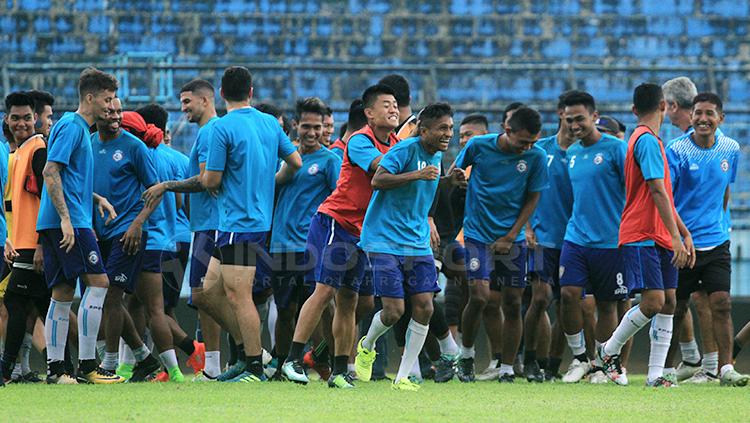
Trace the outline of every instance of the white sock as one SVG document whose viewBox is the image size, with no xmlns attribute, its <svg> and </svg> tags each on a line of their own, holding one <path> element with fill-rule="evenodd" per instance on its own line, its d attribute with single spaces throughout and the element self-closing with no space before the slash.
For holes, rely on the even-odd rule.
<svg viewBox="0 0 750 423">
<path fill-rule="evenodd" d="M 151 350 L 153 351 L 154 349 L 154 343 L 153 339 L 151 335 L 151 332 L 149 328 L 146 328 L 144 332 L 143 341 L 146 346 Z"/>
<path fill-rule="evenodd" d="M 220 351 L 205 351 L 205 364 L 204 373 L 208 376 L 213 377 L 217 377 L 221 373 L 220 364 Z"/>
<path fill-rule="evenodd" d="M 91 360 L 96 358 L 96 343 L 102 316 L 103 303 L 107 292 L 107 288 L 95 287 L 87 287 L 83 295 L 81 302 L 79 306 L 78 315 L 79 360 Z"/>
<path fill-rule="evenodd" d="M 20 363 L 18 362 L 16 362 L 12 372 L 11 378 L 14 379 L 21 378 L 19 377 L 23 376 Z"/>
<path fill-rule="evenodd" d="M 598 356 L 598 354 L 595 354 L 595 357 L 593 361 L 593 366 L 596 367 L 600 368 L 603 367 L 603 364 L 601 360 Z M 595 345 L 597 349 L 598 351 L 598 349 L 601 344 L 600 342 L 595 340 Z"/>
<path fill-rule="evenodd" d="M 376 313 L 373 317 L 372 321 L 367 334 L 365 338 L 362 342 L 362 346 L 369 351 L 374 350 L 377 339 L 388 331 L 391 327 L 384 324 L 381 317 L 382 310 Z"/>
<path fill-rule="evenodd" d="M 422 349 L 429 330 L 429 325 L 423 325 L 411 319 L 408 325 L 406 336 L 406 343 L 403 356 L 399 368 L 395 381 L 396 382 L 403 378 L 408 377 L 409 373 L 418 357 L 418 356 Z"/>
<path fill-rule="evenodd" d="M 724 377 L 725 374 L 730 371 L 734 370 L 734 366 L 731 364 L 725 364 L 725 365 L 721 367 L 720 376 L 720 377 Z"/>
<path fill-rule="evenodd" d="M 475 347 L 473 346 L 467 347 L 462 345 L 460 349 L 460 358 L 464 359 L 467 358 L 475 358 Z"/>
<path fill-rule="evenodd" d="M 170 349 L 159 354 L 160 359 L 164 365 L 168 370 L 178 366 L 178 362 L 176 356 L 175 349 Z"/>
<path fill-rule="evenodd" d="M 718 369 L 718 351 L 713 352 L 709 352 L 705 353 L 703 358 L 702 367 L 704 370 L 712 375 L 717 375 Z"/>
<path fill-rule="evenodd" d="M 24 338 L 22 342 L 20 353 L 21 364 L 21 368 L 22 374 L 27 374 L 31 372 L 29 361 L 32 345 L 33 335 L 28 333 L 24 333 Z"/>
<path fill-rule="evenodd" d="M 145 344 L 144 343 L 141 347 L 135 350 L 132 350 L 132 355 L 133 353 L 134 359 L 138 362 L 140 362 L 146 359 L 151 353 L 151 352 Z"/>
<path fill-rule="evenodd" d="M 136 362 L 134 354 L 130 347 L 126 344 L 122 338 L 120 339 L 119 356 L 119 362 L 125 364 L 134 365 Z"/>
<path fill-rule="evenodd" d="M 45 336 L 47 351 L 47 361 L 64 361 L 66 343 L 68 334 L 69 324 L 69 314 L 72 302 L 62 302 L 51 299 L 47 315 L 45 319 Z"/>
<path fill-rule="evenodd" d="M 570 335 L 566 333 L 565 335 L 568 344 L 574 356 L 577 356 L 581 354 L 584 354 L 586 350 L 584 334 L 583 329 L 581 331 L 575 334 Z"/>
<path fill-rule="evenodd" d="M 447 336 L 443 339 L 439 339 L 438 342 L 440 347 L 441 353 L 447 355 L 454 356 L 459 353 L 459 348 L 450 332 L 449 332 Z"/>
<path fill-rule="evenodd" d="M 96 345 L 96 349 L 98 357 L 100 360 L 104 360 L 104 355 L 106 352 L 106 341 L 104 340 L 97 340 Z"/>
<path fill-rule="evenodd" d="M 101 368 L 112 371 L 116 370 L 118 363 L 118 352 L 105 352 L 104 357 L 101 363 Z"/>
<path fill-rule="evenodd" d="M 682 357 L 682 361 L 687 363 L 696 364 L 701 361 L 701 357 L 698 346 L 694 338 L 693 340 L 684 343 L 680 341 L 680 348 Z"/>
<path fill-rule="evenodd" d="M 269 332 L 270 340 L 270 347 L 272 350 L 275 345 L 275 329 L 278 316 L 278 311 L 273 294 L 269 299 L 268 304 L 268 310 L 267 327 Z"/>
<path fill-rule="evenodd" d="M 421 368 L 419 363 L 419 359 L 417 359 L 414 363 L 409 373 L 409 376 L 414 376 L 418 379 L 420 380 L 422 379 Z M 403 357 L 402 355 L 402 359 L 403 361 Z"/>
<path fill-rule="evenodd" d="M 622 319 L 610 338 L 604 345 L 603 350 L 606 355 L 619 355 L 623 346 L 628 340 L 651 320 L 651 318 L 645 316 L 640 310 L 639 306 L 635 306 L 628 311 Z"/>
<path fill-rule="evenodd" d="M 499 373 L 502 377 L 503 374 L 507 374 L 514 375 L 513 365 L 509 364 L 502 364 L 501 362 Z"/>
<path fill-rule="evenodd" d="M 650 349 L 647 380 L 652 381 L 663 376 L 663 372 L 667 354 L 671 343 L 673 324 L 673 315 L 662 314 L 660 313 L 654 316 L 651 323 L 651 329 L 649 333 L 650 341 Z"/>
</svg>

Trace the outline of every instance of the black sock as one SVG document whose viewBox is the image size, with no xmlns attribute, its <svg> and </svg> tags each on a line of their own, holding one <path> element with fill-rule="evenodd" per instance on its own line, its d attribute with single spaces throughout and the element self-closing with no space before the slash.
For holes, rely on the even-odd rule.
<svg viewBox="0 0 750 423">
<path fill-rule="evenodd" d="M 230 335 L 228 335 L 227 340 L 228 338 L 229 348 L 229 356 L 228 363 L 226 363 L 230 366 L 234 365 L 237 361 L 238 356 L 237 351 L 237 345 L 235 342 L 234 338 Z"/>
<path fill-rule="evenodd" d="M 559 369 L 562 361 L 561 358 L 554 357 L 550 357 L 546 369 L 550 374 L 555 375 L 559 372 Z"/>
<path fill-rule="evenodd" d="M 15 365 L 15 358 L 11 359 L 4 355 L 2 361 L 1 369 L 0 373 L 0 377 L 3 377 L 7 379 L 11 379 L 12 372 Z"/>
<path fill-rule="evenodd" d="M 548 358 L 538 358 L 537 361 L 537 363 L 540 369 L 546 369 L 548 364 Z"/>
<path fill-rule="evenodd" d="M 274 344 L 274 346 L 270 352 L 271 357 L 274 358 L 278 357 L 278 354 L 276 350 L 276 346 Z"/>
<path fill-rule="evenodd" d="M 348 355 L 334 356 L 334 362 L 333 373 L 334 375 L 341 374 L 346 374 L 348 370 Z"/>
<path fill-rule="evenodd" d="M 313 352 L 313 357 L 316 362 L 323 362 L 328 363 L 330 360 L 329 349 L 327 344 L 325 340 L 321 341 L 316 347 Z"/>
<path fill-rule="evenodd" d="M 90 359 L 88 360 L 79 360 L 79 372 L 83 374 L 85 374 L 95 370 L 98 366 L 96 360 L 94 359 Z"/>
<path fill-rule="evenodd" d="M 736 339 L 734 340 L 733 351 L 733 359 L 737 359 L 736 358 L 742 349 L 743 347 L 741 343 Z"/>
<path fill-rule="evenodd" d="M 66 374 L 73 375 L 74 373 L 74 367 L 73 362 L 70 351 L 70 347 L 67 343 L 64 352 L 64 370 Z M 46 348 L 44 356 L 46 357 Z"/>
<path fill-rule="evenodd" d="M 189 356 L 192 355 L 195 350 L 194 344 L 194 340 L 188 336 L 179 342 L 177 346 L 184 352 Z"/>
<path fill-rule="evenodd" d="M 262 355 L 258 355 L 256 356 L 246 356 L 246 370 L 252 373 L 257 376 L 263 375 Z"/>
<path fill-rule="evenodd" d="M 498 353 L 493 354 L 493 360 L 497 360 L 497 363 L 496 368 L 500 368 L 500 367 L 502 360 L 502 353 L 498 352 Z"/>
<path fill-rule="evenodd" d="M 48 361 L 48 374 L 50 375 L 54 375 L 59 376 L 66 373 L 66 370 L 63 362 L 61 361 Z"/>
<path fill-rule="evenodd" d="M 524 353 L 524 365 L 527 365 L 535 361 L 536 361 L 536 351 L 534 350 L 526 350 Z"/>
<path fill-rule="evenodd" d="M 295 342 L 293 341 L 288 354 L 287 361 L 292 361 L 296 360 L 301 362 L 303 358 L 304 350 L 305 343 Z"/>
<path fill-rule="evenodd" d="M 588 357 L 585 352 L 584 353 L 574 356 L 575 359 L 577 359 L 581 362 L 587 362 L 589 361 Z"/>
</svg>

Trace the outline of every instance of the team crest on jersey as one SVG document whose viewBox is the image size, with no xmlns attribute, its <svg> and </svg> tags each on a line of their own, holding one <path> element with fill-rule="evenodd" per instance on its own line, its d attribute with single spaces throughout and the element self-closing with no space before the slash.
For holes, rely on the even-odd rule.
<svg viewBox="0 0 750 423">
<path fill-rule="evenodd" d="M 314 163 L 309 167 L 307 172 L 308 172 L 309 175 L 315 175 L 318 173 L 319 169 L 319 167 L 317 163 Z"/>
<path fill-rule="evenodd" d="M 119 149 L 115 151 L 112 157 L 114 161 L 118 162 L 123 159 L 123 152 Z"/>
<path fill-rule="evenodd" d="M 691 171 L 695 171 L 699 170 L 699 165 L 696 163 L 691 163 L 689 167 L 689 168 Z"/>
<path fill-rule="evenodd" d="M 721 163 L 721 169 L 725 172 L 727 172 L 729 169 L 729 163 L 725 158 Z"/>
<path fill-rule="evenodd" d="M 602 163 L 604 159 L 602 153 L 597 153 L 594 158 L 593 163 L 594 161 L 594 164 L 598 165 Z"/>
<path fill-rule="evenodd" d="M 479 259 L 477 258 L 472 258 L 469 263 L 469 269 L 472 271 L 476 271 L 479 269 L 480 265 Z"/>
<path fill-rule="evenodd" d="M 90 264 L 95 265 L 99 262 L 99 258 L 98 254 L 94 251 L 90 251 L 90 252 L 88 255 L 88 260 Z"/>
<path fill-rule="evenodd" d="M 527 163 L 525 160 L 521 160 L 517 162 L 516 168 L 519 173 L 523 173 L 527 171 L 528 167 Z"/>
</svg>

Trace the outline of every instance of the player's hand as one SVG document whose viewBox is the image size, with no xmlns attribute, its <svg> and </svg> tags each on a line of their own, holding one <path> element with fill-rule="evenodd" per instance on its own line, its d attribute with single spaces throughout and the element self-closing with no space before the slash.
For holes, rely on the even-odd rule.
<svg viewBox="0 0 750 423">
<path fill-rule="evenodd" d="M 432 217 L 428 217 L 428 221 L 430 229 L 430 244 L 433 251 L 438 251 L 440 244 L 440 236 L 437 230 L 436 226 Z"/>
<path fill-rule="evenodd" d="M 75 233 L 71 222 L 69 218 L 61 220 L 61 225 L 62 239 L 59 244 L 61 249 L 64 249 L 66 253 L 70 252 L 75 244 Z"/>
<path fill-rule="evenodd" d="M 106 218 L 105 223 L 105 227 L 107 225 L 117 217 L 117 214 L 114 208 L 105 197 L 101 197 L 98 203 L 98 211 L 102 219 Z"/>
<path fill-rule="evenodd" d="M 430 165 L 418 171 L 417 175 L 417 179 L 430 181 L 439 179 L 440 174 L 440 170 L 436 166 Z"/>
<path fill-rule="evenodd" d="M 468 184 L 465 170 L 460 168 L 454 167 L 451 172 L 449 176 L 451 184 L 460 187 L 465 188 Z"/>
<path fill-rule="evenodd" d="M 133 255 L 137 254 L 140 249 L 142 236 L 142 225 L 137 222 L 133 222 L 120 240 L 123 244 L 124 251 L 129 255 Z"/>
<path fill-rule="evenodd" d="M 6 238 L 4 253 L 4 258 L 6 262 L 10 265 L 13 261 L 18 255 L 17 251 L 14 248 L 9 238 Z"/>
<path fill-rule="evenodd" d="M 683 243 L 681 238 L 679 236 L 672 239 L 673 257 L 671 261 L 672 265 L 679 269 L 680 268 L 684 268 L 688 262 L 689 258 L 688 255 L 688 251 Z"/>
<path fill-rule="evenodd" d="M 40 274 L 43 273 L 44 266 L 43 255 L 43 251 L 41 245 L 37 245 L 34 253 L 33 260 L 33 269 L 35 272 Z"/>
<path fill-rule="evenodd" d="M 527 227 L 525 233 L 527 243 L 528 247 L 529 250 L 533 250 L 537 248 L 538 244 L 536 235 L 534 231 L 531 227 Z"/>
<path fill-rule="evenodd" d="M 511 249 L 513 246 L 515 239 L 514 237 L 510 237 L 507 235 L 498 239 L 492 244 L 492 248 L 497 254 L 501 255 L 505 255 L 509 254 Z"/>
<path fill-rule="evenodd" d="M 166 190 L 163 183 L 159 183 L 152 186 L 142 193 L 141 199 L 144 201 L 145 208 L 150 208 L 158 203 L 161 199 Z"/>
<path fill-rule="evenodd" d="M 691 234 L 683 238 L 683 243 L 688 253 L 688 261 L 686 267 L 690 268 L 690 269 L 694 268 L 696 261 L 697 255 L 696 257 L 696 252 L 693 240 Z"/>
</svg>

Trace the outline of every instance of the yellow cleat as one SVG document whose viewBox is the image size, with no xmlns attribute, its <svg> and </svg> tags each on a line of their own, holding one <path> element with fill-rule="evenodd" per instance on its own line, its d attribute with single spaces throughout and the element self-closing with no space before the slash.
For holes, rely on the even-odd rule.
<svg viewBox="0 0 750 423">
<path fill-rule="evenodd" d="M 367 350 L 362 344 L 365 337 L 362 337 L 357 345 L 357 354 L 355 358 L 355 367 L 356 375 L 358 380 L 366 382 L 371 380 L 373 364 L 376 358 L 377 354 L 375 350 Z"/>
<path fill-rule="evenodd" d="M 420 385 L 413 382 L 407 378 L 402 378 L 394 382 L 391 386 L 393 390 L 406 391 L 417 391 L 421 389 Z"/>
<path fill-rule="evenodd" d="M 79 374 L 77 378 L 79 383 L 100 384 L 111 384 L 124 383 L 126 379 L 110 371 L 104 369 L 98 366 L 96 369 L 88 373 L 83 374 Z"/>
</svg>

